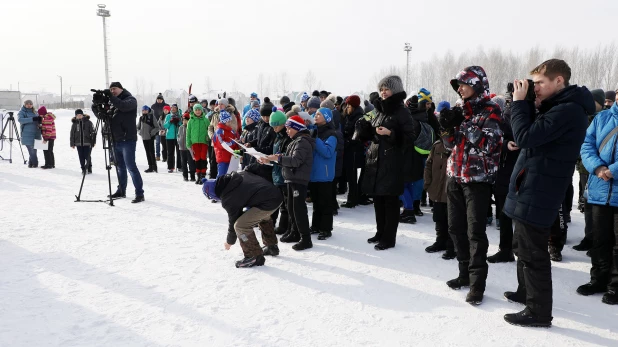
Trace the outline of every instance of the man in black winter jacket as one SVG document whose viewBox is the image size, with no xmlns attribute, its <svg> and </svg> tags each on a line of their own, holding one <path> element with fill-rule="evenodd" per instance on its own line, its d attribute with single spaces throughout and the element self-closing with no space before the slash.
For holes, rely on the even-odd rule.
<svg viewBox="0 0 618 347">
<path fill-rule="evenodd" d="M 555 222 L 568 186 L 571 182 L 575 166 L 588 124 L 587 114 L 595 110 L 592 94 L 585 87 L 569 86 L 571 70 L 564 60 L 552 59 L 544 62 L 531 71 L 536 99 L 540 104 L 537 115 L 532 100 L 525 100 L 529 82 L 516 80 L 513 96 L 511 123 L 515 143 L 522 149 L 510 180 L 509 191 L 503 212 L 514 220 L 514 252 L 518 256 L 517 267 L 518 288 L 516 292 L 504 292 L 506 299 L 527 305 L 525 309 L 518 313 L 505 315 L 504 319 L 513 325 L 551 327 L 552 315 L 552 290 L 551 267 L 548 245 L 551 225 Z"/>
<path fill-rule="evenodd" d="M 112 105 L 117 109 L 111 121 L 111 127 L 114 152 L 119 183 L 117 190 L 110 198 L 115 199 L 126 197 L 127 175 L 127 170 L 129 171 L 135 188 L 135 198 L 131 203 L 138 203 L 144 201 L 143 182 L 135 161 L 135 157 L 137 137 L 137 101 L 128 91 L 123 89 L 122 85 L 118 82 L 112 82 L 109 91 L 105 91 L 109 97 Z"/>
<path fill-rule="evenodd" d="M 229 224 L 227 238 L 224 246 L 227 251 L 239 239 L 245 257 L 236 263 L 236 268 L 260 266 L 265 262 L 264 255 L 270 255 L 275 256 L 279 254 L 276 236 L 274 232 L 274 224 L 271 215 L 278 209 L 282 202 L 282 195 L 276 187 L 265 179 L 251 172 L 244 171 L 223 175 L 216 179 L 204 180 L 203 193 L 211 200 L 221 200 L 222 206 L 228 214 Z M 253 229 L 256 224 L 260 229 L 265 247 L 261 249 Z M 245 207 L 249 207 L 248 211 L 242 212 Z"/>
<path fill-rule="evenodd" d="M 165 101 L 161 93 L 159 93 L 154 104 L 152 104 L 151 108 L 156 119 L 160 124 L 162 129 L 163 124 L 165 120 L 164 118 L 163 109 L 165 106 L 169 106 Z M 160 151 L 162 146 L 163 161 L 166 161 L 167 157 L 167 149 L 166 140 L 164 136 L 163 137 L 159 134 L 156 135 L 155 144 L 156 154 L 157 160 L 160 159 Z"/>
</svg>

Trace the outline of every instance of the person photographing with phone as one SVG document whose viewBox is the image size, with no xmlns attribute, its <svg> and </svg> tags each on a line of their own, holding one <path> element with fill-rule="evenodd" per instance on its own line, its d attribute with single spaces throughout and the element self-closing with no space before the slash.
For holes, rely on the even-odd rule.
<svg viewBox="0 0 618 347">
<path fill-rule="evenodd" d="M 548 244 L 551 226 L 555 222 L 567 189 L 571 183 L 576 161 L 589 124 L 587 115 L 595 111 L 592 94 L 584 87 L 569 84 L 571 69 L 565 61 L 551 58 L 530 71 L 534 83 L 535 101 L 526 98 L 530 84 L 527 80 L 515 80 L 511 113 L 511 123 L 514 141 L 521 151 L 511 177 L 508 194 L 503 212 L 514 221 L 514 253 L 518 256 L 517 267 L 518 289 L 514 292 L 505 292 L 504 296 L 510 301 L 526 305 L 524 311 L 505 315 L 504 319 L 510 324 L 535 327 L 550 327 L 552 319 L 552 290 L 551 265 Z"/>
</svg>

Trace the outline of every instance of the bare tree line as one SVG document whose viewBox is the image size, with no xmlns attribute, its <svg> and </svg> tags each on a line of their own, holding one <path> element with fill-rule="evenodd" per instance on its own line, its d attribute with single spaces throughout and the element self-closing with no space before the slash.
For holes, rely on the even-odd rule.
<svg viewBox="0 0 618 347">
<path fill-rule="evenodd" d="M 462 53 L 458 56 L 450 51 L 441 56 L 434 55 L 430 60 L 415 64 L 410 67 L 409 76 L 411 89 L 407 92 L 410 96 L 423 87 L 431 91 L 435 101 L 447 100 L 452 102 L 456 100 L 457 96 L 448 82 L 466 66 L 479 65 L 483 67 L 488 75 L 491 93 L 501 94 L 505 93 L 507 84 L 517 78 L 529 78 L 529 71 L 547 59 L 556 58 L 563 59 L 570 65 L 572 72 L 571 84 L 583 85 L 591 89 L 615 90 L 618 86 L 618 45 L 613 42 L 606 45 L 599 45 L 593 49 L 582 49 L 576 46 L 570 48 L 559 46 L 551 50 L 546 50 L 536 47 L 522 53 L 506 52 L 498 49 L 486 50 L 480 47 L 472 51 Z M 396 74 L 405 79 L 406 69 L 404 65 L 384 68 L 374 75 L 367 87 L 368 93 L 375 90 L 380 79 L 389 74 Z"/>
</svg>

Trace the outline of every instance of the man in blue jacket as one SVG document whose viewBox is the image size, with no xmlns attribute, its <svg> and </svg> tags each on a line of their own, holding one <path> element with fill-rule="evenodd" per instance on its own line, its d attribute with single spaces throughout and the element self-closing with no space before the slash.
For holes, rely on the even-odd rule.
<svg viewBox="0 0 618 347">
<path fill-rule="evenodd" d="M 610 109 L 600 112 L 594 119 L 587 131 L 585 141 L 581 149 L 582 161 L 585 167 L 591 174 L 588 180 L 588 201 L 592 209 L 592 222 L 593 244 L 591 251 L 591 281 L 577 289 L 578 293 L 586 296 L 604 292 L 602 302 L 613 305 L 618 304 L 618 225 L 615 221 L 615 217 L 618 212 L 618 182 L 613 178 L 618 177 L 618 153 L 617 149 L 618 135 L 618 104 L 614 103 Z"/>
<path fill-rule="evenodd" d="M 114 151 L 119 182 L 118 189 L 111 197 L 116 199 L 126 197 L 127 176 L 127 170 L 129 171 L 135 188 L 135 198 L 132 203 L 144 202 L 143 181 L 135 161 L 135 157 L 137 137 L 137 128 L 136 124 L 137 114 L 137 100 L 118 82 L 111 82 L 110 89 L 105 91 L 109 97 L 112 105 L 117 109 L 111 121 L 111 127 Z"/>
<path fill-rule="evenodd" d="M 505 315 L 503 319 L 512 324 L 521 326 L 550 327 L 552 319 L 552 291 L 551 264 L 548 248 L 550 229 L 556 218 L 568 187 L 571 183 L 575 166 L 588 124 L 587 114 L 595 112 L 592 94 L 584 87 L 569 84 L 571 69 L 564 60 L 552 59 L 544 62 L 531 71 L 536 97 L 535 103 L 540 103 L 536 114 L 533 100 L 526 100 L 528 81 L 515 80 L 514 87 L 511 122 L 515 142 L 521 151 L 511 177 L 508 196 L 502 211 L 514 221 L 514 253 L 518 256 L 517 267 L 518 288 L 516 292 L 504 292 L 507 300 L 527 305 L 523 311 Z"/>
</svg>

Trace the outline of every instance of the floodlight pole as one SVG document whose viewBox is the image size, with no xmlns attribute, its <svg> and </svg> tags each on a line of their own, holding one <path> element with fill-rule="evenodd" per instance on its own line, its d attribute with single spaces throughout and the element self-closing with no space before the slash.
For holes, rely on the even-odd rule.
<svg viewBox="0 0 618 347">
<path fill-rule="evenodd" d="M 106 87 L 110 85 L 109 77 L 108 58 L 107 38 L 106 31 L 106 18 L 111 16 L 110 11 L 105 9 L 107 5 L 103 4 L 98 4 L 97 16 L 102 17 L 103 25 L 104 52 L 105 74 L 105 82 Z"/>
</svg>

